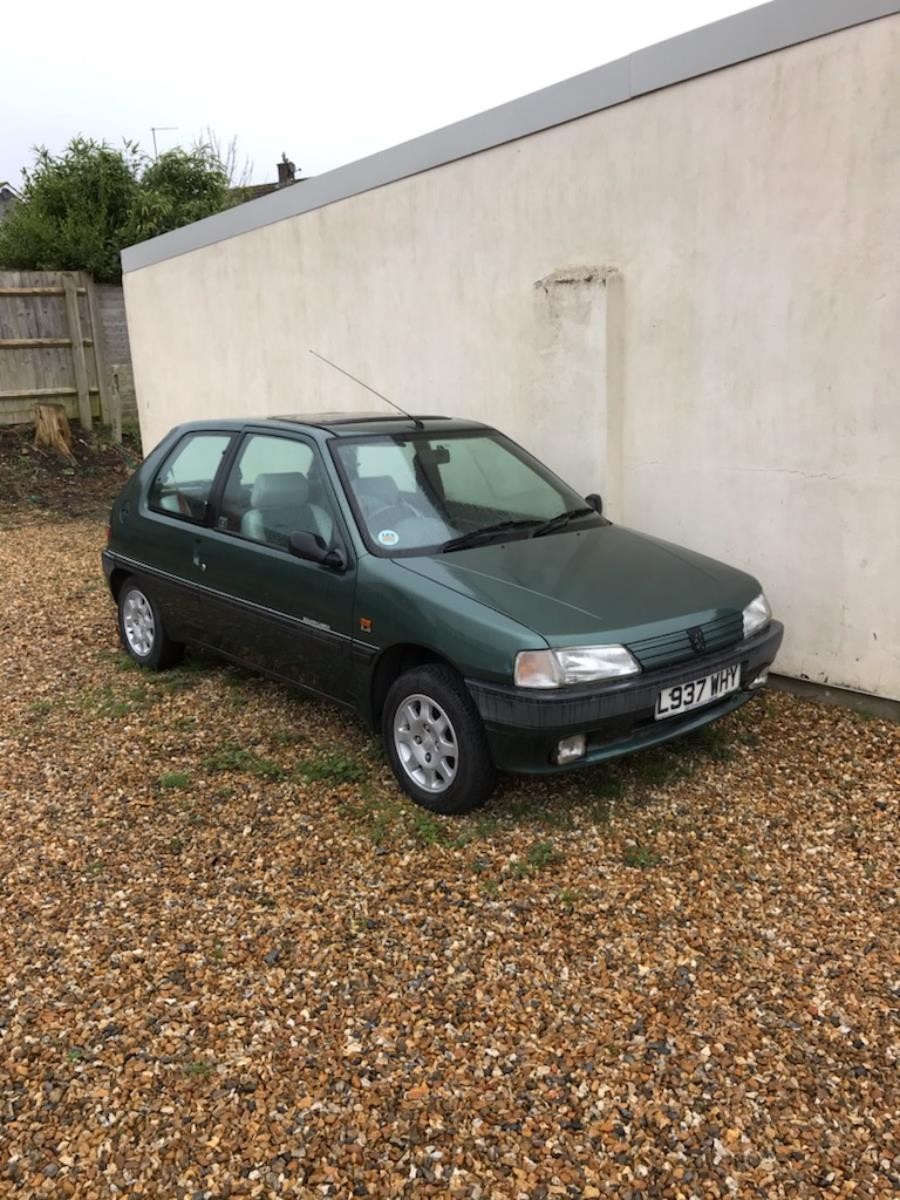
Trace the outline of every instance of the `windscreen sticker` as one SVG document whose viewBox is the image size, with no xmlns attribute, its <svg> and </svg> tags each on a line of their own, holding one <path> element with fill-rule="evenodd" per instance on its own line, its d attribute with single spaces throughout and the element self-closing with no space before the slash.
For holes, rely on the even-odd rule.
<svg viewBox="0 0 900 1200">
<path fill-rule="evenodd" d="M 400 540 L 399 535 L 393 530 L 387 529 L 379 532 L 377 536 L 377 540 L 382 546 L 389 547 L 396 546 Z"/>
</svg>

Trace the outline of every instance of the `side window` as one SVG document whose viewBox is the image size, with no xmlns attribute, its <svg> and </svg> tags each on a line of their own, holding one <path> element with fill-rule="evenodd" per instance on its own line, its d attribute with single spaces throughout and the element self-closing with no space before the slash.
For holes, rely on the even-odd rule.
<svg viewBox="0 0 900 1200">
<path fill-rule="evenodd" d="M 218 526 L 280 549 L 286 549 L 292 532 L 310 532 L 319 535 L 330 548 L 335 542 L 335 523 L 316 452 L 308 443 L 292 438 L 254 433 L 246 438 L 226 480 Z"/>
<path fill-rule="evenodd" d="M 232 439 L 229 434 L 198 432 L 186 436 L 179 441 L 162 464 L 154 479 L 149 496 L 150 507 L 167 514 L 195 521 L 204 521 L 210 492 L 222 458 Z"/>
</svg>

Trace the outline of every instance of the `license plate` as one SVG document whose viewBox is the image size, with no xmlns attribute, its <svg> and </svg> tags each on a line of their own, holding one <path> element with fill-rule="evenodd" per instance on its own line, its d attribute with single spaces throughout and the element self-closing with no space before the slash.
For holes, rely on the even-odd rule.
<svg viewBox="0 0 900 1200">
<path fill-rule="evenodd" d="M 740 665 L 736 664 L 725 668 L 699 679 L 661 689 L 656 702 L 655 719 L 660 720 L 703 706 L 737 690 L 740 680 Z"/>
</svg>

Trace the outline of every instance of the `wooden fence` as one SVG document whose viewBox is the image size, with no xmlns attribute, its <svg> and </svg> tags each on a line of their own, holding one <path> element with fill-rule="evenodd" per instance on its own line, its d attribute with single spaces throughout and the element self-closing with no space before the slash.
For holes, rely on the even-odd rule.
<svg viewBox="0 0 900 1200">
<path fill-rule="evenodd" d="M 96 288 L 90 275 L 79 272 L 25 272 L 0 271 L 0 424 L 31 423 L 34 403 L 62 403 L 69 417 L 77 417 L 83 429 L 90 430 L 96 419 L 111 427 L 115 440 L 121 440 L 121 401 L 105 357 L 103 330 Z"/>
</svg>

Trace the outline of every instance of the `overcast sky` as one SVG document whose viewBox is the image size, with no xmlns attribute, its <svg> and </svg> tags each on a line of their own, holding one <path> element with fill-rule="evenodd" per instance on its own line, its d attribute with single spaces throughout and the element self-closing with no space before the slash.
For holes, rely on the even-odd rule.
<svg viewBox="0 0 900 1200">
<path fill-rule="evenodd" d="M 210 125 L 226 143 L 235 134 L 242 157 L 251 160 L 255 182 L 275 178 L 275 163 L 284 150 L 306 174 L 316 174 L 598 65 L 665 38 L 753 6 L 752 0 L 461 0 L 438 6 L 422 0 L 244 0 L 242 4 L 162 0 L 140 6 L 121 0 L 47 0 L 41 4 L 3 4 L 3 116 L 0 125 L 0 178 L 17 183 L 36 143 L 57 151 L 77 133 L 118 144 L 124 136 L 152 149 L 151 126 L 178 126 L 157 134 L 160 150 L 191 141 Z"/>
</svg>

